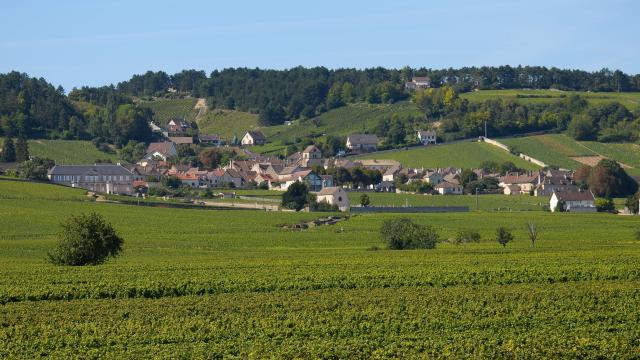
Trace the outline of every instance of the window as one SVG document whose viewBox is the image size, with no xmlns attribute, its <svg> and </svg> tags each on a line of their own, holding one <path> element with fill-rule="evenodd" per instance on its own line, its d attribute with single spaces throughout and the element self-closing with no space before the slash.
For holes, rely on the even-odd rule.
<svg viewBox="0 0 640 360">
<path fill-rule="evenodd" d="M 338 198 L 338 201 L 342 201 L 342 197 L 340 195 Z"/>
</svg>

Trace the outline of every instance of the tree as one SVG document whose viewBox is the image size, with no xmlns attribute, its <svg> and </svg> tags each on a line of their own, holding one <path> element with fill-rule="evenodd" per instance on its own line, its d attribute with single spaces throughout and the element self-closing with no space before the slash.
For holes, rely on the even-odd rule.
<svg viewBox="0 0 640 360">
<path fill-rule="evenodd" d="M 478 178 L 477 174 L 470 169 L 463 169 L 461 173 L 459 178 L 460 184 L 461 185 L 466 188 L 469 183 L 474 182 L 478 179 Z"/>
<path fill-rule="evenodd" d="M 8 137 L 4 139 L 4 143 L 3 145 L 2 152 L 0 155 L 0 161 L 3 162 L 15 162 L 16 160 L 16 153 L 14 143 L 12 138 Z"/>
<path fill-rule="evenodd" d="M 164 187 L 176 189 L 180 187 L 182 185 L 182 181 L 176 177 L 174 176 L 166 176 L 162 178 L 161 183 Z"/>
<path fill-rule="evenodd" d="M 496 240 L 504 247 L 506 247 L 507 243 L 508 243 L 514 239 L 513 235 L 509 230 L 504 227 L 500 226 L 502 227 L 497 228 L 496 233 Z"/>
<path fill-rule="evenodd" d="M 223 152 L 216 148 L 208 148 L 199 153 L 198 159 L 203 168 L 210 169 L 217 168 L 220 164 L 223 158 Z"/>
<path fill-rule="evenodd" d="M 370 205 L 370 200 L 369 196 L 365 193 L 363 193 L 360 197 L 360 202 L 361 206 L 366 206 Z"/>
<path fill-rule="evenodd" d="M 439 235 L 433 227 L 420 225 L 413 222 L 407 218 L 396 218 L 394 219 L 386 220 L 382 225 L 380 229 L 380 234 L 383 241 L 387 243 L 388 247 L 395 250 L 410 249 L 431 249 L 435 248 L 436 244 L 439 240 Z"/>
<path fill-rule="evenodd" d="M 103 263 L 107 258 L 117 256 L 122 250 L 123 239 L 118 235 L 112 225 L 106 222 L 102 216 L 93 212 L 88 214 L 82 214 L 78 216 L 72 216 L 61 224 L 62 228 L 58 244 L 49 254 L 49 260 L 56 265 L 80 266 L 85 265 L 97 265 Z"/>
<path fill-rule="evenodd" d="M 454 244 L 463 244 L 472 242 L 476 242 L 476 243 L 480 242 L 481 236 L 477 231 L 469 230 L 462 230 L 457 233 L 455 238 L 454 239 Z"/>
<path fill-rule="evenodd" d="M 615 160 L 603 159 L 595 167 L 591 168 L 587 178 L 586 183 L 595 196 L 602 197 L 622 197 L 634 194 L 638 189 L 638 185 Z"/>
<path fill-rule="evenodd" d="M 33 180 L 43 181 L 47 180 L 47 176 L 48 170 L 55 165 L 55 161 L 47 158 L 41 158 L 35 157 L 30 159 L 19 164 L 17 168 L 19 176 L 22 178 Z"/>
<path fill-rule="evenodd" d="M 595 201 L 595 205 L 598 212 L 614 212 L 615 210 L 615 205 L 612 199 L 610 198 L 596 198 Z"/>
<path fill-rule="evenodd" d="M 595 140 L 597 134 L 597 130 L 593 123 L 592 119 L 586 115 L 579 115 L 574 117 L 571 121 L 568 126 L 568 130 L 571 135 L 577 140 Z"/>
<path fill-rule="evenodd" d="M 272 105 L 271 104 L 266 107 L 260 111 L 258 121 L 260 125 L 265 126 L 269 126 L 281 124 L 285 121 L 285 116 L 286 116 L 284 111 L 281 107 Z"/>
<path fill-rule="evenodd" d="M 531 222 L 527 222 L 526 226 L 527 234 L 531 242 L 532 247 L 535 247 L 535 244 L 538 238 L 538 233 L 539 235 L 538 229 L 535 223 Z"/>
<path fill-rule="evenodd" d="M 20 136 L 17 141 L 15 146 L 16 148 L 15 152 L 16 162 L 23 162 L 29 160 L 29 156 L 28 143 L 25 137 L 24 136 Z"/>
<path fill-rule="evenodd" d="M 307 185 L 301 182 L 297 181 L 290 185 L 282 196 L 282 205 L 286 208 L 290 209 L 294 209 L 298 211 L 302 210 L 306 205 L 310 204 L 309 191 Z"/>
<path fill-rule="evenodd" d="M 141 142 L 137 142 L 131 139 L 128 143 L 119 150 L 119 155 L 121 159 L 130 163 L 135 163 L 143 157 L 146 153 L 147 147 L 145 143 Z"/>
<path fill-rule="evenodd" d="M 633 195 L 629 195 L 626 199 L 625 205 L 630 212 L 634 214 L 638 214 L 640 207 L 640 192 L 637 192 Z"/>
</svg>

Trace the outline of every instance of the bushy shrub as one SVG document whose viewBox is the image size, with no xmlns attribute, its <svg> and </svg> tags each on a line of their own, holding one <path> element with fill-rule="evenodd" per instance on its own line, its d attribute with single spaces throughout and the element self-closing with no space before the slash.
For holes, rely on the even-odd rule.
<svg viewBox="0 0 640 360">
<path fill-rule="evenodd" d="M 475 242 L 477 243 L 480 242 L 481 236 L 477 231 L 469 230 L 462 230 L 457 233 L 455 238 L 454 239 L 454 243 L 457 244 L 462 244 L 466 243 Z"/>
<path fill-rule="evenodd" d="M 397 250 L 406 249 L 430 249 L 435 248 L 436 244 L 439 240 L 439 235 L 433 227 L 420 225 L 413 222 L 407 218 L 396 218 L 384 222 L 381 227 L 380 232 L 381 237 L 387 244 L 389 248 Z"/>
<path fill-rule="evenodd" d="M 48 255 L 51 262 L 57 265 L 68 265 L 72 266 L 91 265 L 97 265 L 103 263 L 107 258 L 117 256 L 122 250 L 123 239 L 119 236 L 111 225 L 105 221 L 103 217 L 96 213 L 90 213 L 77 216 L 72 216 L 62 223 L 62 230 L 59 242 L 56 247 Z"/>
</svg>

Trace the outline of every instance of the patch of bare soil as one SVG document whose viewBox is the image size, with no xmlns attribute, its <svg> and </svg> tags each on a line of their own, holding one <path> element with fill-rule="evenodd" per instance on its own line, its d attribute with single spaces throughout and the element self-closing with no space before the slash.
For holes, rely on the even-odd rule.
<svg viewBox="0 0 640 360">
<path fill-rule="evenodd" d="M 594 166 L 597 165 L 600 160 L 606 159 L 607 158 L 599 155 L 594 155 L 596 156 L 579 156 L 569 157 L 572 159 L 582 164 L 590 166 Z M 625 164 L 619 162 L 622 167 L 625 168 L 631 168 L 631 167 Z"/>
</svg>

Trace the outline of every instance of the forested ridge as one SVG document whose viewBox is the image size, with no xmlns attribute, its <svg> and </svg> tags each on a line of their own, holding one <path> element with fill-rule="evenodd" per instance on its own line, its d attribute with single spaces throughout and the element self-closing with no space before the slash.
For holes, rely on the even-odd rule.
<svg viewBox="0 0 640 360">
<path fill-rule="evenodd" d="M 297 67 L 285 70 L 271 70 L 240 68 L 216 70 L 208 74 L 203 71 L 187 70 L 171 75 L 161 71 L 137 75 L 114 86 L 73 88 L 66 96 L 63 89 L 55 87 L 43 79 L 16 72 L 0 74 L 0 136 L 22 136 L 30 138 L 96 139 L 118 145 L 126 144 L 129 140 L 148 141 L 153 137 L 147 125 L 154 115 L 149 109 L 137 104 L 135 99 L 154 97 L 189 96 L 206 98 L 210 107 L 232 109 L 260 114 L 260 124 L 264 126 L 280 124 L 286 120 L 315 117 L 331 109 L 357 102 L 388 103 L 411 99 L 423 110 L 427 121 L 442 120 L 444 130 L 458 136 L 477 135 L 486 118 L 498 134 L 556 127 L 563 130 L 569 127 L 582 138 L 631 139 L 630 132 L 637 133 L 635 125 L 630 123 L 636 118 L 628 109 L 619 106 L 588 112 L 580 99 L 563 99 L 552 105 L 516 105 L 496 100 L 487 101 L 481 104 L 470 104 L 459 99 L 457 94 L 478 89 L 548 89 L 615 92 L 640 91 L 640 76 L 604 69 L 596 72 L 540 67 L 502 66 L 436 70 L 423 68 L 386 69 L 381 67 L 366 69 L 337 69 Z M 416 76 L 429 76 L 435 91 L 408 93 L 403 84 Z M 445 102 L 437 97 L 442 88 L 456 95 Z M 584 116 L 573 125 L 568 117 L 576 109 Z M 394 124 L 380 125 L 379 131 L 384 132 Z M 593 130 L 586 129 L 590 123 Z"/>
</svg>

